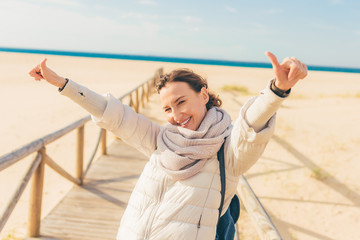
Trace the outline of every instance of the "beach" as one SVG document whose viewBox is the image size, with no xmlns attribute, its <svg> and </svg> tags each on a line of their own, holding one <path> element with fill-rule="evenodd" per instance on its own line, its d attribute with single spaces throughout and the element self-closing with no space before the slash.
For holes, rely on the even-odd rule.
<svg viewBox="0 0 360 240">
<path fill-rule="evenodd" d="M 245 175 L 274 222 L 284 239 L 360 239 L 360 184 L 358 180 L 360 147 L 360 129 L 358 125 L 360 118 L 360 74 L 350 73 L 310 71 L 308 77 L 300 82 L 292 90 L 291 96 L 283 104 L 277 114 L 277 124 L 275 134 L 269 143 L 262 157 Z M 114 96 L 119 97 L 154 75 L 156 70 L 163 67 L 166 72 L 179 67 L 191 68 L 208 79 L 210 89 L 218 93 L 224 102 L 223 108 L 229 112 L 233 120 L 237 117 L 241 105 L 250 97 L 258 94 L 273 76 L 272 69 L 233 67 L 109 59 L 42 55 L 0 52 L 0 99 L 2 111 L 1 123 L 0 156 L 63 127 L 88 114 L 69 99 L 60 95 L 55 87 L 45 83 L 32 80 L 26 73 L 44 57 L 48 58 L 48 66 L 61 75 L 69 78 L 99 93 L 111 92 Z M 46 150 L 52 158 L 71 173 L 75 173 L 76 139 L 76 132 L 72 132 L 60 140 L 49 145 Z M 60 177 L 47 167 L 45 174 L 46 179 L 43 204 L 43 217 L 47 214 L 71 188 L 72 184 Z M 34 154 L 0 173 L 0 207 L 4 205 L 22 177 Z M 2 233 L 0 240 L 10 231 L 17 236 L 23 236 L 27 217 L 29 193 L 27 189 Z M 98 134 L 98 129 L 91 121 L 85 128 L 85 160 L 90 156 Z M 242 210 L 240 225 L 243 239 L 252 239 L 256 234 L 251 223 L 246 217 L 246 210 Z M 246 87 L 247 91 L 241 92 L 222 90 L 225 85 Z"/>
</svg>

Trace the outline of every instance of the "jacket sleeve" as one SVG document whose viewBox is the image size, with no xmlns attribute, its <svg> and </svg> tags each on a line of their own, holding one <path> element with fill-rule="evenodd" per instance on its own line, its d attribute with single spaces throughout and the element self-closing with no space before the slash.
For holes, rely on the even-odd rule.
<svg viewBox="0 0 360 240">
<path fill-rule="evenodd" d="M 103 114 L 99 119 L 92 115 L 93 120 L 97 125 L 110 131 L 120 138 L 125 142 L 138 150 L 147 156 L 149 156 L 155 151 L 156 147 L 156 140 L 161 128 L 160 125 L 153 122 L 149 119 L 140 114 L 138 114 L 130 107 L 121 103 L 121 101 L 115 98 L 111 94 L 107 94 L 106 97 L 107 101 L 107 105 Z"/>
<path fill-rule="evenodd" d="M 284 99 L 279 97 L 272 92 L 269 87 L 269 86 L 261 92 L 260 96 L 250 98 L 242 107 L 238 117 L 233 124 L 233 127 L 230 135 L 226 141 L 225 148 L 225 162 L 226 160 L 228 170 L 235 176 L 239 176 L 248 170 L 260 157 L 263 153 L 267 144 L 274 133 L 275 127 L 276 111 Z M 248 111 L 251 113 L 251 117 L 246 116 Z M 256 125 L 255 128 L 252 124 Z M 260 126 L 259 123 L 263 123 Z"/>
<path fill-rule="evenodd" d="M 97 125 L 112 132 L 117 136 L 130 145 L 136 148 L 149 157 L 155 149 L 157 136 L 160 130 L 160 126 L 149 119 L 137 113 L 130 107 L 122 104 L 120 100 L 117 99 L 110 94 L 103 96 L 94 92 L 91 90 L 73 81 L 69 80 L 64 89 L 60 93 L 60 94 L 68 97 L 90 113 L 93 120 Z"/>
</svg>

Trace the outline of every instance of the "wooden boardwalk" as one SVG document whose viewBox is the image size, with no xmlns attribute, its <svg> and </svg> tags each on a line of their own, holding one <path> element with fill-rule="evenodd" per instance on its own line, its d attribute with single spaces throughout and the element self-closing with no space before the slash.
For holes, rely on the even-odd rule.
<svg viewBox="0 0 360 240">
<path fill-rule="evenodd" d="M 107 155 L 101 157 L 94 163 L 84 181 L 82 186 L 75 185 L 60 203 L 42 220 L 40 233 L 43 239 L 57 239 L 96 240 L 115 239 L 120 220 L 125 209 L 131 193 L 148 159 L 136 150 L 116 139 L 109 147 Z"/>
</svg>

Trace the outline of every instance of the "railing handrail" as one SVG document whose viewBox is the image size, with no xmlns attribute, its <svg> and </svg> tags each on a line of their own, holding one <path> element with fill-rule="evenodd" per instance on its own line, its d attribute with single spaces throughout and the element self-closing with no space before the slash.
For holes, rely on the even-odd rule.
<svg viewBox="0 0 360 240">
<path fill-rule="evenodd" d="M 261 240 L 282 240 L 282 237 L 273 223 L 270 217 L 263 206 L 251 187 L 244 175 L 241 175 L 238 184 L 237 191 L 250 217 Z"/>
<path fill-rule="evenodd" d="M 78 128 L 83 125 L 91 119 L 90 115 L 82 118 L 62 128 L 40 138 L 27 144 L 11 152 L 0 157 L 0 172 L 13 164 L 35 152 L 40 150 L 41 148 L 62 137 L 73 130 Z"/>
</svg>

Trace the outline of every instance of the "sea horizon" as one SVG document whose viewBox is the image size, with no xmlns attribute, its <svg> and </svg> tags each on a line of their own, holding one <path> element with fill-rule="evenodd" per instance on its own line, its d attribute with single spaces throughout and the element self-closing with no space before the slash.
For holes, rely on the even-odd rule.
<svg viewBox="0 0 360 240">
<path fill-rule="evenodd" d="M 0 52 L 24 53 L 39 54 L 80 57 L 99 58 L 115 59 L 148 61 L 165 62 L 177 63 L 196 64 L 213 65 L 224 66 L 243 67 L 260 68 L 272 68 L 271 63 L 260 62 L 242 61 L 226 60 L 214 59 L 196 58 L 174 57 L 166 56 L 144 55 L 140 55 L 108 53 L 94 52 L 76 51 L 56 50 L 40 49 L 22 48 L 18 48 L 0 47 Z M 307 65 L 309 71 L 315 71 L 341 72 L 348 73 L 360 73 L 360 68 L 346 67 L 323 66 L 313 65 Z"/>
</svg>

